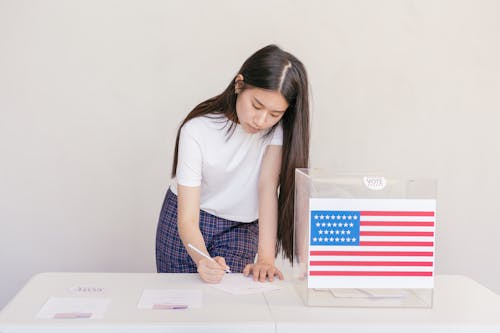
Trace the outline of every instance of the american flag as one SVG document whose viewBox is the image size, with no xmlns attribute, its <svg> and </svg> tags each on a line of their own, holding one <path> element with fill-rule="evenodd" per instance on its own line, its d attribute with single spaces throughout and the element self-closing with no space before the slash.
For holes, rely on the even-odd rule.
<svg viewBox="0 0 500 333">
<path fill-rule="evenodd" d="M 432 288 L 433 283 L 435 238 L 435 200 L 353 199 L 311 199 L 308 281 L 309 287 L 344 288 Z"/>
</svg>

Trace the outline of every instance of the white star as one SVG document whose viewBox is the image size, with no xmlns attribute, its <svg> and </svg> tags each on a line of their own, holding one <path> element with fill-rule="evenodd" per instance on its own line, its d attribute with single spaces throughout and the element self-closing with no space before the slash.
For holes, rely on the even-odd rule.
<svg viewBox="0 0 500 333">
<path fill-rule="evenodd" d="M 331 227 L 331 223 L 329 221 L 327 224 L 328 227 Z"/>
<path fill-rule="evenodd" d="M 340 220 L 341 218 L 341 216 L 339 215 L 337 215 L 337 219 Z"/>
<path fill-rule="evenodd" d="M 319 227 L 320 225 L 320 223 L 318 221 L 316 224 L 316 227 Z"/>
<path fill-rule="evenodd" d="M 320 235 L 323 234 L 323 230 L 319 230 L 318 232 Z"/>
<path fill-rule="evenodd" d="M 324 218 L 324 216 L 322 215 L 320 215 L 320 219 L 323 220 Z"/>
<path fill-rule="evenodd" d="M 357 215 L 355 215 L 352 217 L 356 220 L 357 219 Z"/>
<path fill-rule="evenodd" d="M 333 227 L 336 227 L 337 225 L 337 223 L 333 223 Z"/>
<path fill-rule="evenodd" d="M 330 234 L 334 234 L 334 231 L 332 230 L 329 231 Z"/>
<path fill-rule="evenodd" d="M 348 227 L 348 224 L 346 223 L 344 223 L 344 227 Z"/>
<path fill-rule="evenodd" d="M 344 216 L 343 214 L 342 219 L 345 220 L 346 218 L 345 214 Z"/>
<path fill-rule="evenodd" d="M 341 239 L 341 242 L 344 242 L 345 240 L 345 238 L 343 236 Z"/>
<path fill-rule="evenodd" d="M 341 234 L 344 235 L 345 234 L 345 230 L 341 230 Z"/>
<path fill-rule="evenodd" d="M 321 238 L 320 236 L 318 239 L 319 242 L 322 242 L 323 240 L 322 236 Z"/>
<path fill-rule="evenodd" d="M 348 230 L 345 232 L 349 235 L 352 233 L 350 232 L 352 231 Z"/>
<path fill-rule="evenodd" d="M 356 242 L 356 238 L 353 237 L 352 240 L 354 242 Z"/>
<path fill-rule="evenodd" d="M 331 219 L 335 219 L 335 215 L 333 213 L 331 216 Z"/>
<path fill-rule="evenodd" d="M 332 237 L 330 237 L 330 241 L 333 242 L 334 240 L 334 238 Z"/>
<path fill-rule="evenodd" d="M 352 218 L 351 214 L 350 216 L 349 214 L 348 219 L 351 220 Z"/>
<path fill-rule="evenodd" d="M 339 235 L 341 233 L 339 232 L 341 231 L 337 230 L 336 229 L 335 234 Z"/>
<path fill-rule="evenodd" d="M 336 242 L 339 242 L 339 238 L 337 236 L 335 239 Z"/>
<path fill-rule="evenodd" d="M 313 242 L 316 242 L 317 240 L 317 238 L 315 236 L 313 239 Z"/>
<path fill-rule="evenodd" d="M 327 215 L 325 217 L 327 220 L 331 218 L 329 217 L 331 216 Z"/>
<path fill-rule="evenodd" d="M 318 219 L 318 215 L 316 214 L 314 217 L 314 219 Z"/>
<path fill-rule="evenodd" d="M 355 226 L 354 225 L 352 222 L 348 225 L 351 227 Z"/>
<path fill-rule="evenodd" d="M 324 222 L 320 225 L 323 227 L 327 226 L 326 225 Z"/>
<path fill-rule="evenodd" d="M 346 238 L 346 242 L 350 242 L 352 240 L 350 238 Z"/>
</svg>

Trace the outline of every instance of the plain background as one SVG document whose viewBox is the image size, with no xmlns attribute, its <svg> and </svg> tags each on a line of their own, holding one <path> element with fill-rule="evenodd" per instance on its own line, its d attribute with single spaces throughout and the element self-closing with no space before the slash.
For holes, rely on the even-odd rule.
<svg viewBox="0 0 500 333">
<path fill-rule="evenodd" d="M 169 180 L 175 134 L 180 121 L 198 103 L 223 91 L 245 59 L 257 49 L 273 42 L 299 57 L 308 69 L 312 94 L 312 166 L 342 171 L 367 171 L 437 178 L 439 182 L 436 273 L 464 274 L 500 293 L 498 194 L 500 186 L 500 134 L 497 128 L 500 123 L 500 2 L 494 0 L 344 1 L 243 1 L 225 0 L 203 1 L 68 1 L 62 0 L 28 1 L 0 1 L 0 309 L 33 274 L 46 271 L 155 272 L 154 241 L 158 215 Z"/>
</svg>

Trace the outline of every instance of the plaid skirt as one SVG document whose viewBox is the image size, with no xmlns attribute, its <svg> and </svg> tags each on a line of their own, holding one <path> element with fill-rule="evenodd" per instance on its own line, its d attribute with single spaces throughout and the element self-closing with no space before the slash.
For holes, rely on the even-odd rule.
<svg viewBox="0 0 500 333">
<path fill-rule="evenodd" d="M 212 257 L 224 257 L 232 272 L 242 272 L 246 265 L 254 262 L 258 247 L 258 222 L 245 223 L 232 221 L 215 216 L 200 209 L 199 226 L 209 253 Z M 169 189 L 165 197 L 158 223 L 156 237 L 156 263 L 158 273 L 197 273 L 197 266 L 188 254 L 178 234 L 177 221 L 177 196 Z"/>
</svg>

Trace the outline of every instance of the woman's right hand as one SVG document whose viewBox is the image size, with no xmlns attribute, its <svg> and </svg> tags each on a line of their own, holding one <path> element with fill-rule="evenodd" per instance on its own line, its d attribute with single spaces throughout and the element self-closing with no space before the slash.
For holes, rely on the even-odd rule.
<svg viewBox="0 0 500 333">
<path fill-rule="evenodd" d="M 215 284 L 220 282 L 226 273 L 225 270 L 228 266 L 227 267 L 224 257 L 214 257 L 215 262 L 206 258 L 202 258 L 198 263 L 197 270 L 201 278 L 204 282 L 211 283 Z"/>
</svg>

